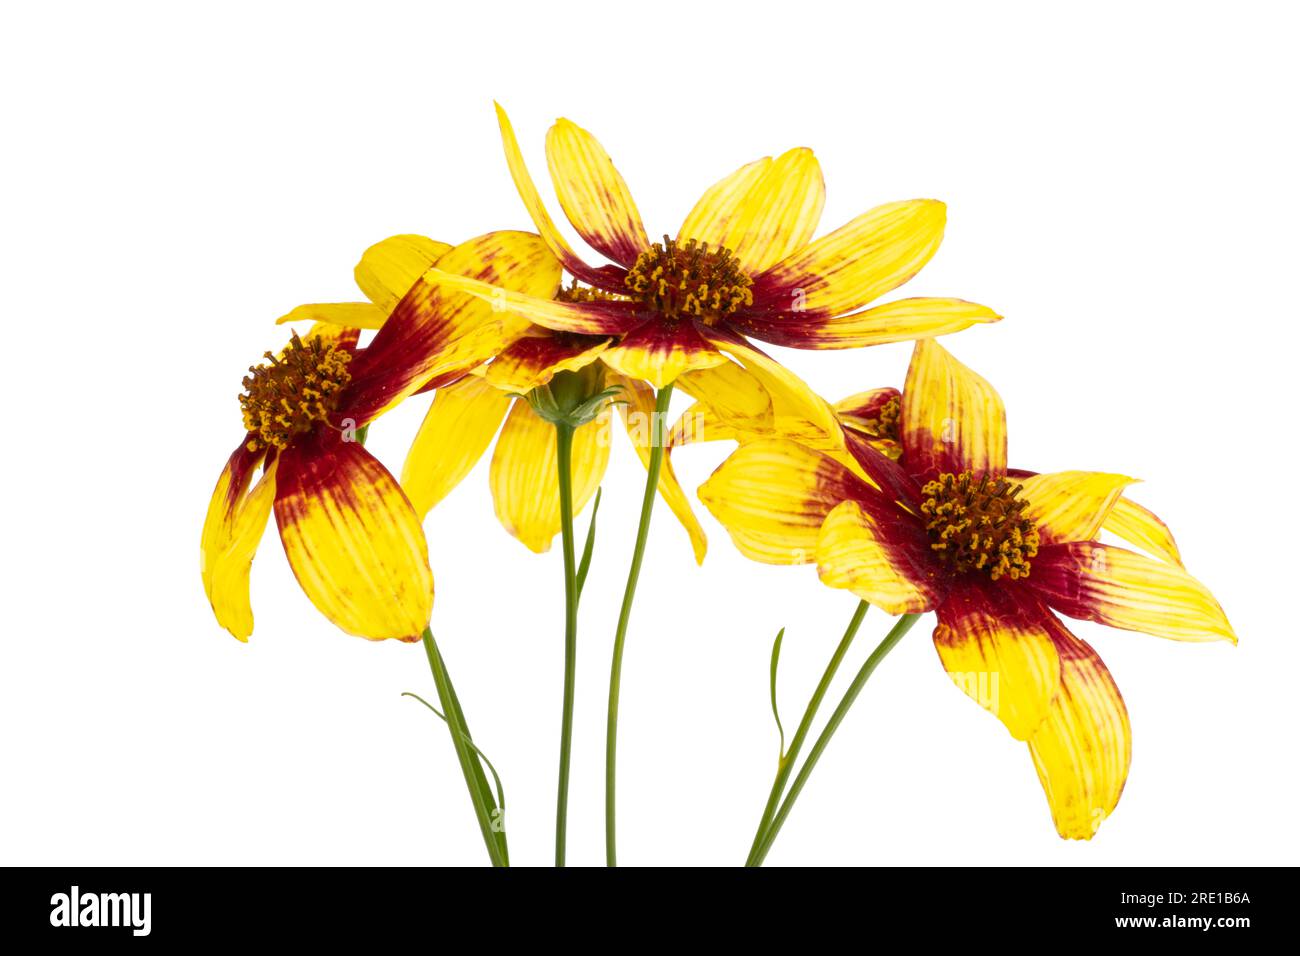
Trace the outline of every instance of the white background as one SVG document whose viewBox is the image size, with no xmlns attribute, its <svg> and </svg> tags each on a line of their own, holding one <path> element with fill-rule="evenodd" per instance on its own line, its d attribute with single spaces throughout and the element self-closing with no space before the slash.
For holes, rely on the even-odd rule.
<svg viewBox="0 0 1300 956">
<path fill-rule="evenodd" d="M 535 174 L 544 174 L 543 133 L 560 114 L 600 135 L 628 180 L 652 234 L 673 231 L 703 188 L 741 163 L 800 144 L 816 148 L 829 184 L 823 231 L 880 202 L 933 195 L 950 204 L 946 242 L 906 294 L 958 295 L 997 307 L 1007 319 L 945 340 L 951 350 L 998 385 L 1009 407 L 1013 465 L 1122 471 L 1146 479 L 1134 496 L 1171 522 L 1190 569 L 1213 587 L 1240 634 L 1240 646 L 1183 644 L 1077 624 L 1108 662 L 1127 699 L 1136 742 L 1121 806 L 1089 845 L 1058 839 L 1026 750 L 947 681 L 922 621 L 879 670 L 820 765 L 770 858 L 771 864 L 1106 864 L 1295 863 L 1297 626 L 1294 407 L 1297 254 L 1294 11 L 1265 4 L 857 5 L 690 4 L 366 5 L 49 5 L 9 12 L 0 51 L 6 410 L 3 663 L 0 667 L 0 862 L 51 864 L 479 864 L 485 859 L 445 728 L 401 690 L 433 691 L 420 646 L 351 639 L 327 624 L 297 589 L 272 529 L 253 568 L 256 634 L 242 646 L 215 625 L 200 586 L 196 545 L 211 486 L 240 433 L 236 395 L 246 366 L 284 337 L 270 321 L 299 302 L 356 299 L 350 269 L 366 244 L 408 230 L 455 242 L 490 229 L 530 227 L 504 169 L 491 101 L 508 106 Z M 749 564 L 701 507 L 712 549 L 701 569 L 666 510 L 657 514 L 626 657 L 621 745 L 621 860 L 632 865 L 741 863 L 774 770 L 777 742 L 766 695 L 772 633 L 788 625 L 780 692 L 791 727 L 855 603 L 805 569 Z M 476 736 L 506 777 L 513 860 L 550 861 L 562 640 L 561 557 L 528 554 L 493 519 L 484 463 L 427 522 L 438 594 L 434 622 Z M 607 660 L 644 474 L 620 434 L 605 486 L 596 564 L 583 606 L 569 860 L 602 863 L 602 766 Z M 910 349 L 900 345 L 844 353 L 775 352 L 830 398 L 902 380 Z M 396 472 L 428 398 L 382 419 L 369 444 Z M 675 462 L 691 495 L 729 449 L 721 444 L 679 452 Z M 887 623 L 873 611 L 843 676 L 854 670 Z"/>
</svg>

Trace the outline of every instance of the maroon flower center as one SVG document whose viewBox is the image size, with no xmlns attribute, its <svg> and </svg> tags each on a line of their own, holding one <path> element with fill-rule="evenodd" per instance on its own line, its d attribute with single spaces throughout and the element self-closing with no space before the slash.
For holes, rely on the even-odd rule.
<svg viewBox="0 0 1300 956">
<path fill-rule="evenodd" d="M 673 320 L 683 317 L 695 317 L 711 325 L 739 309 L 753 304 L 752 280 L 742 269 L 730 250 L 720 247 L 711 251 L 707 242 L 698 243 L 692 238 L 682 245 L 665 235 L 663 243 L 657 243 L 640 255 L 624 280 L 629 296 L 647 303 L 664 317 Z"/>
<path fill-rule="evenodd" d="M 265 352 L 267 362 L 249 369 L 251 374 L 243 379 L 244 394 L 239 397 L 246 430 L 253 435 L 248 444 L 251 451 L 270 446 L 280 449 L 286 448 L 295 435 L 306 433 L 318 422 L 325 421 L 336 406 L 339 394 L 352 378 L 346 367 L 352 356 L 349 352 L 315 337 L 304 342 L 294 332 L 291 341 L 278 356 Z"/>
<path fill-rule="evenodd" d="M 1022 514 L 1029 502 L 1017 497 L 1022 487 L 1003 478 L 978 477 L 968 471 L 956 476 L 947 472 L 924 486 L 921 512 L 931 539 L 931 547 L 940 561 L 957 573 L 984 572 L 994 581 L 1006 576 L 1014 580 L 1027 577 L 1031 569 L 1030 559 L 1038 554 L 1039 534 L 1033 522 Z"/>
</svg>

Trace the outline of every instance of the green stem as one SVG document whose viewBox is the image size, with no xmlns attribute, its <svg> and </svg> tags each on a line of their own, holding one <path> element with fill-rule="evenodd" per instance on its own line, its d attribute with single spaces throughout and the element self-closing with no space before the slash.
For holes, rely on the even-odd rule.
<svg viewBox="0 0 1300 956">
<path fill-rule="evenodd" d="M 556 424 L 557 450 L 564 570 L 565 604 L 564 682 L 555 831 L 555 866 L 565 866 L 570 760 L 576 668 L 578 591 L 574 540 L 571 462 L 574 428 L 569 424 Z"/>
<path fill-rule="evenodd" d="M 508 865 L 496 838 L 491 812 L 479 782 L 483 772 L 468 742 L 468 733 L 444 663 L 430 629 L 426 626 L 422 635 L 423 643 L 459 762 L 467 785 L 484 842 L 493 867 Z"/>
<path fill-rule="evenodd" d="M 864 663 L 812 748 L 766 834 L 761 845 L 748 866 L 761 866 L 789 813 L 826 747 L 874 670 L 919 618 L 919 614 L 906 614 L 899 617 L 893 627 Z"/>
<path fill-rule="evenodd" d="M 622 660 L 626 634 L 648 537 L 651 515 L 657 492 L 664 451 L 664 424 L 674 384 L 670 383 L 658 391 L 651 426 L 651 445 L 644 493 L 637 536 L 615 635 L 611 669 L 607 719 L 605 817 L 607 866 L 617 866 L 616 843 L 616 763 L 618 714 Z"/>
<path fill-rule="evenodd" d="M 809 702 L 787 752 L 783 753 L 779 760 L 777 773 L 765 808 L 754 838 L 746 865 L 753 864 L 779 806 L 788 779 L 822 701 L 870 606 L 867 601 L 860 601 L 848 626 Z"/>
</svg>

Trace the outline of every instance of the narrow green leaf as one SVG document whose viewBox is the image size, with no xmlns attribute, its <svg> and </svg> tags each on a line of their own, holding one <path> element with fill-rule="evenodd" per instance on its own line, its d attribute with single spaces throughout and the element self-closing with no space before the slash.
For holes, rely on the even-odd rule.
<svg viewBox="0 0 1300 956">
<path fill-rule="evenodd" d="M 476 754 L 487 766 L 493 777 L 497 793 L 497 805 L 504 813 L 505 803 L 503 786 L 500 778 L 490 759 L 481 750 L 467 735 L 462 734 L 463 738 Z M 447 717 L 421 696 L 413 692 L 403 692 L 402 696 L 414 698 L 425 706 L 446 723 Z"/>
<path fill-rule="evenodd" d="M 780 750 L 781 760 L 785 760 L 785 738 L 783 726 L 780 718 L 777 697 L 777 678 L 780 652 L 785 631 L 784 626 L 777 634 L 772 649 L 770 667 L 770 693 L 772 710 L 780 736 Z"/>
<path fill-rule="evenodd" d="M 576 581 L 578 596 L 580 598 L 590 566 L 593 554 L 596 526 L 596 520 L 601 498 L 602 489 L 598 488 L 593 504 L 592 512 L 583 552 L 576 575 Z"/>
</svg>

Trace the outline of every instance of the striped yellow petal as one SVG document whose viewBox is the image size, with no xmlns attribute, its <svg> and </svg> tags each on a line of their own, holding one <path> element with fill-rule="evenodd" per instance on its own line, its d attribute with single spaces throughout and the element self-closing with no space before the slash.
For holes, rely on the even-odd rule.
<svg viewBox="0 0 1300 956">
<path fill-rule="evenodd" d="M 1001 397 L 988 382 L 958 361 L 934 340 L 924 339 L 916 343 L 903 392 L 900 435 L 909 472 L 928 478 L 944 473 L 959 474 L 964 471 L 997 476 L 1006 473 L 1007 445 L 1005 412 Z"/>
<path fill-rule="evenodd" d="M 342 328 L 379 329 L 386 319 L 388 312 L 369 302 L 347 303 L 325 303 L 300 305 L 276 319 L 277 325 L 288 322 L 305 321 L 327 324 Z"/>
<path fill-rule="evenodd" d="M 253 630 L 253 620 L 249 592 L 249 582 L 251 563 L 264 532 L 275 495 L 275 462 L 270 465 L 250 493 L 248 489 L 253 472 L 261 458 L 241 447 L 228 461 L 213 493 L 204 525 L 201 542 L 201 574 L 205 590 L 218 623 L 241 641 L 247 641 Z"/>
<path fill-rule="evenodd" d="M 740 365 L 730 361 L 707 368 L 686 371 L 678 378 L 678 387 L 697 400 L 700 408 L 682 417 L 689 424 L 698 414 L 701 431 L 706 425 L 706 421 L 739 432 L 771 435 L 774 423 L 773 400 L 759 380 Z"/>
<path fill-rule="evenodd" d="M 631 266 L 641 252 L 650 246 L 641 218 L 626 184 L 603 147 L 592 134 L 569 120 L 561 118 L 548 130 L 546 149 L 549 168 L 560 204 L 571 224 L 592 247 L 621 265 Z"/>
<path fill-rule="evenodd" d="M 334 432 L 293 444 L 280 455 L 274 508 L 284 549 L 301 587 L 315 606 L 338 627 L 351 634 L 374 640 L 393 638 L 416 641 L 427 624 L 433 603 L 433 581 L 420 521 L 394 477 L 357 442 L 341 441 Z"/>
<path fill-rule="evenodd" d="M 749 318 L 736 322 L 744 331 L 772 344 L 807 349 L 848 349 L 950 334 L 966 328 L 973 324 L 999 321 L 1002 316 L 985 306 L 955 298 L 908 298 L 844 315 L 801 310 Z M 799 302 L 796 294 L 791 302 Z"/>
<path fill-rule="evenodd" d="M 538 334 L 530 334 L 515 341 L 497 356 L 487 368 L 485 375 L 487 381 L 499 389 L 520 394 L 524 394 L 551 381 L 559 371 L 574 371 L 587 366 L 599 358 L 612 341 L 608 338 L 582 337 L 568 337 L 552 333 L 548 330 L 538 329 Z"/>
<path fill-rule="evenodd" d="M 770 156 L 741 167 L 710 187 L 697 202 L 683 222 L 678 234 L 678 240 L 683 244 L 692 237 L 699 242 L 708 242 L 711 247 L 727 247 L 729 237 L 748 212 L 747 203 L 750 193 L 769 171 L 773 163 Z"/>
<path fill-rule="evenodd" d="M 1112 546 L 1091 542 L 1077 542 L 1043 547 L 1034 562 L 1029 584 L 1054 608 L 1067 616 L 1181 641 L 1237 640 L 1223 610 L 1208 589 L 1179 566 Z"/>
<path fill-rule="evenodd" d="M 1087 541 L 1095 538 L 1108 514 L 1125 489 L 1137 480 L 1123 475 L 1082 471 L 1067 471 L 1035 475 L 1021 481 L 1021 497 L 1029 503 L 1022 514 L 1036 524 L 1042 545 L 1057 542 Z"/>
<path fill-rule="evenodd" d="M 1056 644 L 1061 664 L 1060 686 L 1047 715 L 1029 741 L 1029 748 L 1041 783 L 1046 794 L 1056 828 L 1062 838 L 1087 840 L 1093 836 L 1104 819 L 1115 809 L 1126 781 L 1132 750 L 1130 722 L 1122 696 L 1103 661 L 1090 646 L 1072 635 L 1058 621 L 1055 628 Z"/>
<path fill-rule="evenodd" d="M 1117 500 L 1103 522 L 1103 529 L 1148 552 L 1176 564 L 1182 565 L 1181 555 L 1171 532 L 1165 523 L 1152 512 L 1126 497 L 1122 497 Z"/>
<path fill-rule="evenodd" d="M 829 587 L 845 589 L 892 615 L 927 612 L 942 601 L 945 588 L 937 577 L 937 568 L 931 559 L 927 539 L 910 517 L 897 510 L 869 512 L 856 499 L 841 503 L 829 512 L 820 530 L 816 553 L 819 577 Z"/>
<path fill-rule="evenodd" d="M 677 380 L 684 372 L 714 367 L 728 362 L 727 358 L 703 337 L 691 322 L 682 322 L 672 326 L 655 319 L 628 333 L 601 356 L 605 364 L 628 378 L 646 381 L 656 389 L 661 389 Z"/>
<path fill-rule="evenodd" d="M 610 375 L 609 384 L 622 386 L 619 409 L 629 436 L 644 466 L 648 468 L 654 435 L 655 393 L 645 382 L 616 374 Z M 679 483 L 674 471 L 669 450 L 665 449 L 658 485 L 659 494 L 688 534 L 696 561 L 702 563 L 707 550 L 707 537 L 692 509 L 688 497 Z M 661 426 L 667 434 L 667 421 Z"/>
<path fill-rule="evenodd" d="M 535 553 L 546 552 L 561 529 L 557 458 L 556 427 L 537 416 L 526 402 L 517 401 L 507 417 L 492 459 L 489 479 L 497 517 L 507 531 Z M 610 416 L 607 410 L 597 419 L 578 428 L 574 435 L 571 464 L 574 513 L 580 512 L 600 484 L 608 462 L 610 433 Z"/>
<path fill-rule="evenodd" d="M 469 375 L 455 383 L 436 390 L 433 401 L 406 457 L 401 476 L 401 484 L 416 513 L 421 519 L 469 473 L 490 445 L 512 400 L 509 395 L 475 375 Z"/>
<path fill-rule="evenodd" d="M 914 200 L 887 204 L 868 211 L 846 225 L 783 259 L 756 283 L 755 298 L 770 298 L 778 308 L 790 308 L 782 299 L 798 303 L 799 310 L 830 315 L 853 312 L 909 280 L 932 258 L 942 239 L 946 218 L 945 204 L 935 200 Z M 793 290 L 803 290 L 796 300 Z"/>
<path fill-rule="evenodd" d="M 366 249 L 354 270 L 355 281 L 364 294 L 387 316 L 426 270 L 454 247 L 450 245 L 417 234 L 403 234 L 386 238 Z"/>
</svg>

